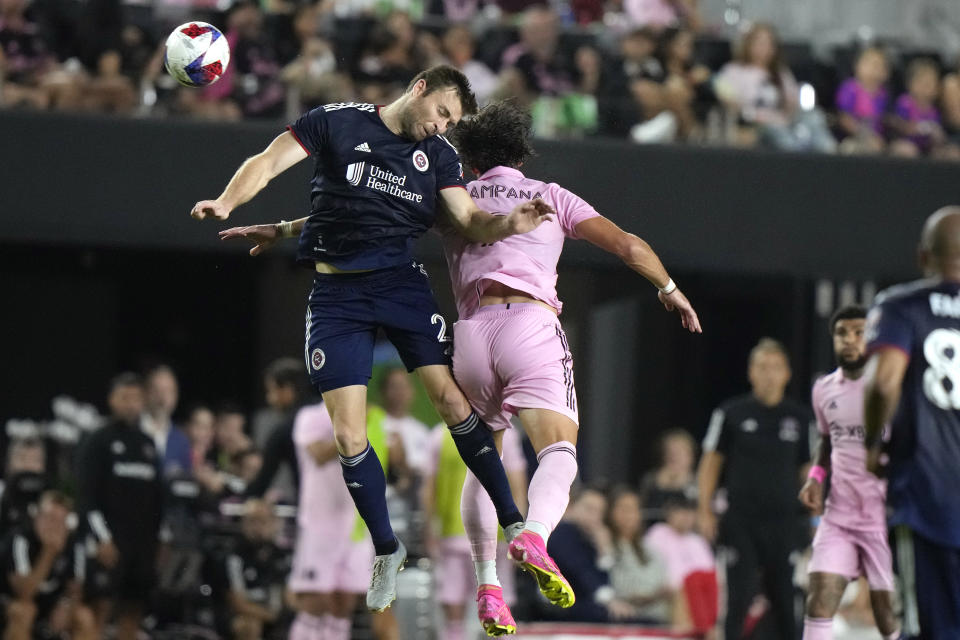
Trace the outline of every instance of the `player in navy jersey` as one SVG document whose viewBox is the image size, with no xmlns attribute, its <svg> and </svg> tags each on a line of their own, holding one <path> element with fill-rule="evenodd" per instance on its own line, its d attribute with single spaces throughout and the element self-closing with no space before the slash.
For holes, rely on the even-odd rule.
<svg viewBox="0 0 960 640">
<path fill-rule="evenodd" d="M 262 240 L 250 253 L 256 255 L 277 238 L 300 234 L 297 260 L 317 270 L 307 309 L 305 361 L 312 381 L 322 393 L 333 423 L 345 482 L 372 536 L 377 556 L 367 602 L 371 610 L 384 610 L 396 596 L 396 576 L 407 554 L 394 535 L 387 514 L 383 471 L 366 438 L 366 386 L 371 376 L 373 345 L 379 327 L 397 348 L 407 368 L 418 373 L 433 404 L 450 429 L 462 458 L 490 495 L 508 537 L 522 526 L 490 429 L 475 414 L 450 373 L 450 340 L 428 283 L 426 271 L 412 257 L 413 242 L 434 224 L 439 208 L 453 226 L 473 241 L 487 243 L 534 229 L 553 212 L 541 199 L 522 203 L 504 217 L 481 211 L 464 189 L 462 169 L 455 150 L 441 134 L 477 108 L 465 76 L 450 66 L 437 66 L 418 74 L 401 97 L 385 107 L 358 103 L 328 104 L 308 112 L 239 168 L 219 198 L 196 203 L 192 217 L 225 220 L 233 209 L 251 199 L 274 177 L 309 155 L 315 158 L 309 217 L 276 226 L 276 236 Z"/>
<path fill-rule="evenodd" d="M 865 376 L 865 424 L 869 469 L 880 471 L 882 425 L 891 422 L 891 437 L 887 447 L 888 505 L 904 609 L 903 630 L 908 637 L 926 640 L 954 640 L 960 637 L 960 437 L 960 206 L 943 207 L 927 219 L 920 241 L 921 265 L 929 279 L 894 287 L 881 293 L 868 317 L 867 332 L 869 360 Z"/>
</svg>

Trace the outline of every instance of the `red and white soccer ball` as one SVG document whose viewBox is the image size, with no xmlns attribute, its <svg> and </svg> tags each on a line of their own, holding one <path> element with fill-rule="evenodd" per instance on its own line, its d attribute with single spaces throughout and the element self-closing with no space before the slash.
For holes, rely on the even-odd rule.
<svg viewBox="0 0 960 640">
<path fill-rule="evenodd" d="M 207 86 L 217 81 L 226 72 L 230 58 L 230 49 L 226 37 L 214 26 L 204 22 L 193 21 L 183 24 L 172 31 L 166 41 L 165 64 L 168 73 L 183 85 L 193 87 Z"/>
</svg>

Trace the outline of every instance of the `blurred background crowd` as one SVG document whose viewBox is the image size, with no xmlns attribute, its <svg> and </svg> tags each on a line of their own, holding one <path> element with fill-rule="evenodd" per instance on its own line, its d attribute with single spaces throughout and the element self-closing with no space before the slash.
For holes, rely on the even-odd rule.
<svg viewBox="0 0 960 640">
<path fill-rule="evenodd" d="M 921 40 L 906 33 L 882 34 L 866 26 L 831 35 L 827 43 L 811 32 L 784 41 L 773 24 L 749 20 L 740 0 L 726 0 L 709 12 L 696 0 L 305 0 L 152 2 L 109 0 L 0 0 L 0 105 L 9 109 L 49 109 L 149 116 L 288 121 L 315 105 L 340 101 L 389 102 L 423 67 L 447 62 L 465 71 L 481 102 L 512 95 L 532 109 L 538 137 L 607 136 L 638 142 L 758 146 L 787 150 L 960 159 L 960 15 L 939 15 L 933 5 L 924 17 L 940 38 Z M 195 19 L 208 20 L 225 31 L 233 53 L 229 70 L 219 82 L 202 90 L 182 88 L 163 71 L 163 39 L 176 24 Z"/>
<path fill-rule="evenodd" d="M 294 607 L 286 588 L 296 531 L 297 459 L 293 436 L 295 422 L 315 419 L 317 399 L 310 390 L 299 359 L 281 357 L 263 371 L 263 397 L 244 403 L 259 408 L 249 413 L 234 401 L 183 406 L 177 373 L 166 364 L 150 364 L 141 375 L 124 372 L 111 381 L 102 409 L 60 395 L 52 403 L 52 420 L 8 420 L 0 439 L 4 470 L 0 493 L 0 568 L 5 576 L 0 594 L 9 640 L 30 637 L 30 621 L 43 618 L 35 633 L 91 639 L 113 631 L 117 637 L 190 638 L 285 638 Z M 549 606 L 531 579 L 515 576 L 502 548 L 500 573 L 515 615 L 529 633 L 532 624 L 619 623 L 685 638 L 715 638 L 727 581 L 715 551 L 716 523 L 734 502 L 741 515 L 763 501 L 778 515 L 777 557 L 763 557 L 759 566 L 770 572 L 774 564 L 794 571 L 792 602 L 803 604 L 812 520 L 795 498 L 815 434 L 809 411 L 784 395 L 790 376 L 790 361 L 784 346 L 766 337 L 748 355 L 750 399 L 795 418 L 799 436 L 790 445 L 796 468 L 764 471 L 764 458 L 730 463 L 726 478 L 745 473 L 783 478 L 729 495 L 721 489 L 713 499 L 698 499 L 697 467 L 700 447 L 687 428 L 665 429 L 650 445 L 658 462 L 651 468 L 636 467 L 629 482 L 610 486 L 601 472 L 591 473 L 591 483 L 576 485 L 567 513 L 549 540 L 549 549 L 577 593 L 577 603 L 568 611 Z M 469 551 L 459 519 L 459 490 L 466 471 L 443 424 L 434 427 L 426 397 L 413 377 L 387 357 L 378 364 L 371 386 L 368 426 L 372 443 L 382 433 L 392 524 L 411 552 L 410 566 L 401 575 L 399 599 L 385 614 L 370 615 L 361 604 L 352 614 L 353 638 L 466 638 L 481 633 L 471 609 L 474 592 L 434 573 L 439 554 L 462 553 L 469 568 Z M 504 440 L 504 462 L 518 505 L 524 508 L 528 481 L 536 467 L 536 456 L 518 428 Z M 836 622 L 837 638 L 867 638 L 872 621 L 865 584 L 852 585 Z M 757 640 L 781 638 L 762 586 L 746 614 L 745 631 Z M 45 588 L 32 593 L 36 609 L 22 613 L 22 584 L 14 581 L 25 561 Z M 713 428 L 704 442 L 705 451 L 725 451 Z M 108 448 L 123 461 L 110 472 L 104 457 Z M 29 553 L 18 549 L 17 539 L 29 540 Z"/>
</svg>

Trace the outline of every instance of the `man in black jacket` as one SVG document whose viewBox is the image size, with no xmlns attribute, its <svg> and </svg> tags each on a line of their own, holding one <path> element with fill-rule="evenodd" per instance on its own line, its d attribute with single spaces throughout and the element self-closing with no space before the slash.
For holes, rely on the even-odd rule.
<svg viewBox="0 0 960 640">
<path fill-rule="evenodd" d="M 124 372 L 111 381 L 108 400 L 112 418 L 108 424 L 92 434 L 80 445 L 76 467 L 81 518 L 97 546 L 96 559 L 101 569 L 93 577 L 95 591 L 93 597 L 101 599 L 97 607 L 97 621 L 101 629 L 109 613 L 109 600 L 114 602 L 117 619 L 117 639 L 133 640 L 137 635 L 145 603 L 155 582 L 155 567 L 163 492 L 161 462 L 152 439 L 140 430 L 139 423 L 144 406 L 144 389 L 139 376 Z"/>
</svg>

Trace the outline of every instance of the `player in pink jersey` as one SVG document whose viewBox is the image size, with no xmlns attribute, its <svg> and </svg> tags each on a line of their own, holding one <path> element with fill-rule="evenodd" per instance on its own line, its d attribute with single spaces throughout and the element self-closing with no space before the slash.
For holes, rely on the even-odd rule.
<svg viewBox="0 0 960 640">
<path fill-rule="evenodd" d="M 871 602 L 877 626 L 885 640 L 900 638 L 900 628 L 892 607 L 894 584 L 891 553 L 887 538 L 885 511 L 886 483 L 867 471 L 864 438 L 864 367 L 866 363 L 866 345 L 864 334 L 866 311 L 862 307 L 848 306 L 838 310 L 830 320 L 834 351 L 839 367 L 833 372 L 818 379 L 812 390 L 812 404 L 822 438 L 814 457 L 812 470 L 799 495 L 801 502 L 815 513 L 824 513 L 813 541 L 813 553 L 809 566 L 809 591 L 804 622 L 803 640 L 829 640 L 832 636 L 832 623 L 848 581 L 864 575 L 869 582 Z M 830 490 L 824 510 L 823 483 L 830 475 Z"/>
<path fill-rule="evenodd" d="M 365 529 L 357 527 L 358 516 L 349 492 L 343 482 L 334 436 L 333 424 L 323 403 L 302 408 L 296 415 L 293 434 L 300 471 L 300 487 L 297 518 L 298 533 L 292 569 L 288 584 L 296 599 L 297 616 L 290 630 L 289 640 L 346 640 L 350 637 L 351 619 L 357 600 L 366 590 L 370 580 L 375 550 Z"/>
<path fill-rule="evenodd" d="M 576 596 L 546 550 L 548 537 L 567 509 L 570 487 L 577 473 L 576 448 L 578 413 L 570 350 L 558 317 L 562 307 L 556 292 L 557 264 L 566 238 L 582 238 L 616 255 L 659 288 L 659 298 L 668 310 L 678 310 L 683 326 L 695 334 L 702 331 L 696 313 L 648 244 L 597 213 L 587 202 L 562 187 L 528 178 L 518 169 L 532 152 L 529 142 L 531 117 L 509 101 L 488 106 L 453 132 L 464 165 L 479 177 L 466 187 L 474 199 L 492 212 L 508 212 L 522 199 L 541 198 L 556 211 L 555 218 L 528 234 L 489 244 L 474 244 L 449 229 L 444 234 L 444 245 L 460 318 L 455 327 L 454 374 L 464 392 L 495 433 L 498 446 L 509 423 L 506 413 L 517 415 L 537 454 L 538 466 L 528 490 L 529 509 L 523 530 L 509 544 L 512 559 L 535 576 L 543 594 L 555 605 L 570 607 Z M 481 619 L 489 635 L 505 634 L 510 625 L 497 623 L 497 616 L 512 623 L 512 616 L 499 594 L 495 563 L 497 520 L 493 504 L 474 477 L 468 474 L 463 491 L 461 513 L 471 544 L 479 584 L 478 602 Z"/>
</svg>

